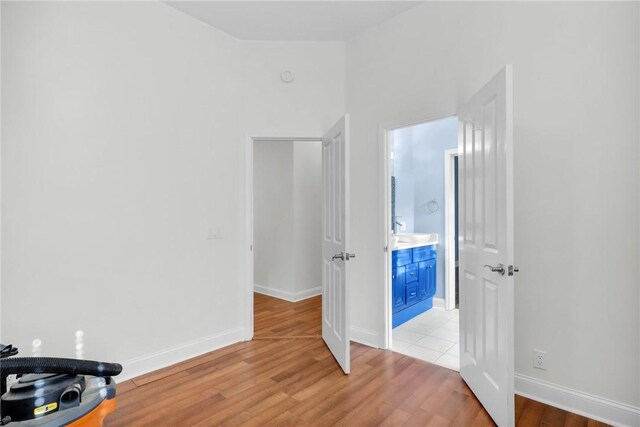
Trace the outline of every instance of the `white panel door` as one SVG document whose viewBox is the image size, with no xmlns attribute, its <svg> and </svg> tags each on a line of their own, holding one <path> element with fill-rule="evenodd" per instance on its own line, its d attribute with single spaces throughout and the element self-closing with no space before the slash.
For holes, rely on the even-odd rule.
<svg viewBox="0 0 640 427">
<path fill-rule="evenodd" d="M 499 426 L 514 426 L 514 291 L 513 266 L 513 170 L 512 75 L 511 66 L 506 66 L 459 110 L 459 207 L 460 361 L 460 374 Z"/>
<path fill-rule="evenodd" d="M 348 308 L 347 263 L 355 255 L 347 253 L 349 217 L 349 185 L 348 162 L 349 149 L 348 126 L 348 115 L 344 115 L 323 138 L 322 151 L 323 209 L 322 266 L 322 335 L 326 344 L 346 374 L 350 372 L 350 349 Z"/>
</svg>

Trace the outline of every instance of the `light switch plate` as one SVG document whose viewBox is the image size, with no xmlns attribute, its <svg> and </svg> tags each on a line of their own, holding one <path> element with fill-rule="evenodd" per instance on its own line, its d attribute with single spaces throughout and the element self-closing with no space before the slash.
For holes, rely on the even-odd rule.
<svg viewBox="0 0 640 427">
<path fill-rule="evenodd" d="M 224 230 L 222 226 L 215 226 L 209 228 L 209 233 L 208 231 L 207 239 L 211 240 L 212 239 L 224 239 Z"/>
</svg>

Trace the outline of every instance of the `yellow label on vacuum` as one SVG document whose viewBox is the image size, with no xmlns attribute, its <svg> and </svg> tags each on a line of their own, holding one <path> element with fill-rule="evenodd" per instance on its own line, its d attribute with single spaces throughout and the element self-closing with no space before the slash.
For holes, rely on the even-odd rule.
<svg viewBox="0 0 640 427">
<path fill-rule="evenodd" d="M 58 404 L 57 402 L 54 402 L 38 407 L 34 409 L 34 415 L 42 415 L 57 409 Z"/>
</svg>

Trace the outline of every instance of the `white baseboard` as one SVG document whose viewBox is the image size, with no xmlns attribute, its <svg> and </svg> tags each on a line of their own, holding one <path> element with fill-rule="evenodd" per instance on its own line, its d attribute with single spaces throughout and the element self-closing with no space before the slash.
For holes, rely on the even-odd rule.
<svg viewBox="0 0 640 427">
<path fill-rule="evenodd" d="M 189 359 L 214 350 L 239 342 L 244 341 L 244 328 L 236 328 L 213 336 L 205 337 L 149 354 L 126 361 L 122 363 L 123 367 L 122 373 L 116 377 L 116 382 L 122 382 L 142 375 Z"/>
<path fill-rule="evenodd" d="M 433 307 L 443 309 L 445 309 L 445 302 L 444 298 L 432 297 Z"/>
<path fill-rule="evenodd" d="M 362 328 L 351 326 L 350 331 L 350 340 L 370 347 L 377 348 L 382 348 L 380 345 L 380 337 L 378 332 Z"/>
<path fill-rule="evenodd" d="M 302 291 L 296 292 L 292 292 L 284 291 L 260 285 L 254 283 L 254 291 L 265 295 L 285 300 L 291 302 L 297 302 L 319 295 L 323 292 L 321 287 L 316 287 L 312 288 Z"/>
<path fill-rule="evenodd" d="M 515 393 L 537 401 L 612 425 L 636 427 L 640 425 L 640 408 L 606 399 L 562 386 L 519 374 L 515 374 Z"/>
</svg>

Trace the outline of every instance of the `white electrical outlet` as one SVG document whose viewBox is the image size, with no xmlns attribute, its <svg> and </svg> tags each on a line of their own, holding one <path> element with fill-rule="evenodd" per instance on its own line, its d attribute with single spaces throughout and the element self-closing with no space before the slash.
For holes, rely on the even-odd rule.
<svg viewBox="0 0 640 427">
<path fill-rule="evenodd" d="M 547 353 L 543 351 L 534 349 L 533 352 L 533 367 L 539 369 L 546 370 L 547 368 Z"/>
</svg>

